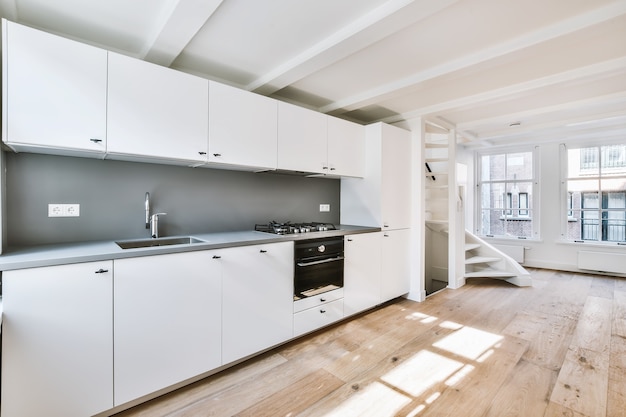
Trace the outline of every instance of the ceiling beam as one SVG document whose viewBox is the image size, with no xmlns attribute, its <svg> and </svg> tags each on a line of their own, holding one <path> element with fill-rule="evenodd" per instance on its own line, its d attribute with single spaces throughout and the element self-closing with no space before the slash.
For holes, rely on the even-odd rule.
<svg viewBox="0 0 626 417">
<path fill-rule="evenodd" d="M 389 0 L 311 47 L 248 84 L 245 89 L 266 95 L 270 95 L 286 86 L 344 58 L 404 28 L 445 8 L 460 0 L 440 0 L 436 2 L 428 0 Z"/>
<path fill-rule="evenodd" d="M 176 58 L 213 14 L 224 0 L 179 0 L 169 9 L 164 11 L 161 19 L 142 51 L 139 58 L 163 66 L 169 67 Z"/>
<path fill-rule="evenodd" d="M 552 39 L 564 36 L 622 15 L 626 13 L 626 2 L 622 1 L 612 3 L 589 12 L 566 19 L 557 23 L 534 31 L 505 42 L 500 43 L 476 53 L 463 56 L 453 60 L 419 72 L 400 80 L 385 84 L 361 93 L 329 104 L 318 109 L 321 113 L 329 113 L 339 109 L 351 111 L 401 95 L 406 90 L 418 84 L 456 71 L 462 70 Z"/>
<path fill-rule="evenodd" d="M 539 90 L 562 83 L 584 79 L 591 80 L 600 78 L 612 74 L 625 72 L 626 66 L 626 57 L 623 57 L 559 73 L 525 82 L 519 83 L 469 96 L 459 98 L 421 108 L 414 111 L 388 117 L 380 121 L 391 123 L 401 120 L 412 119 L 418 117 L 428 117 L 437 113 L 454 111 L 512 97 L 533 90 Z M 458 125 L 459 128 L 468 129 L 468 123 Z"/>
</svg>

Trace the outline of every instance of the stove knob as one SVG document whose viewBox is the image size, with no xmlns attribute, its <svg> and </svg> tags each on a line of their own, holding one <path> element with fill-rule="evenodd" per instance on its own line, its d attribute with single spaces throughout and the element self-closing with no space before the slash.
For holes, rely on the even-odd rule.
<svg viewBox="0 0 626 417">
<path fill-rule="evenodd" d="M 322 253 L 325 252 L 326 249 L 324 245 L 320 245 L 319 247 L 318 245 L 318 252 Z"/>
</svg>

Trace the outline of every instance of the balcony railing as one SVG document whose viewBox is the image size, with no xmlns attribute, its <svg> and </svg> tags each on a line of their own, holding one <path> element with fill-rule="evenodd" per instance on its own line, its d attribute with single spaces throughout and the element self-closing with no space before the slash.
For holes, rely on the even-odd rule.
<svg viewBox="0 0 626 417">
<path fill-rule="evenodd" d="M 581 219 L 581 235 L 583 240 L 609 241 L 614 242 L 622 242 L 626 241 L 626 220 L 622 219 L 602 219 L 601 223 L 596 219 Z"/>
</svg>

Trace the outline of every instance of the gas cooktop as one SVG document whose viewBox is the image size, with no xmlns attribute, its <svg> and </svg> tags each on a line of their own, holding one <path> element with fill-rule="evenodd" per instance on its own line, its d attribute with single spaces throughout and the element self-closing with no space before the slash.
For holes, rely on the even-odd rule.
<svg viewBox="0 0 626 417">
<path fill-rule="evenodd" d="M 328 223 L 312 222 L 299 223 L 285 222 L 281 223 L 274 221 L 272 221 L 267 224 L 255 224 L 255 230 L 258 231 L 282 235 L 289 234 L 293 234 L 323 231 L 332 230 L 336 230 L 336 227 L 332 224 Z"/>
</svg>

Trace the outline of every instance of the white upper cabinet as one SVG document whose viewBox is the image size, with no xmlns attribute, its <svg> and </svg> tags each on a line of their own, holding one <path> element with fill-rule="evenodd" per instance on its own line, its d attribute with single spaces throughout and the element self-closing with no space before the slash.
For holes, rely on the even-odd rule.
<svg viewBox="0 0 626 417">
<path fill-rule="evenodd" d="M 278 169 L 324 174 L 328 173 L 327 156 L 327 115 L 283 102 L 278 102 Z"/>
<path fill-rule="evenodd" d="M 279 101 L 278 120 L 278 169 L 307 172 L 332 176 L 350 176 L 359 177 L 363 175 L 365 140 L 363 126 L 304 108 Z"/>
<path fill-rule="evenodd" d="M 277 162 L 277 119 L 278 105 L 276 100 L 250 92 L 211 81 L 209 91 L 209 150 L 208 159 L 210 163 L 232 165 L 257 169 L 275 169 Z"/>
<path fill-rule="evenodd" d="M 362 125 L 334 117 L 328 116 L 328 167 L 331 175 L 358 177 L 363 177 L 365 161 L 365 127 Z"/>
<path fill-rule="evenodd" d="M 69 155 L 77 154 L 90 155 L 103 155 L 106 147 L 107 51 L 3 20 L 3 94 L 2 119 L 3 141 L 17 151 L 26 150 Z"/>
<path fill-rule="evenodd" d="M 107 152 L 111 154 L 134 155 L 151 158 L 158 158 L 199 163 L 206 162 L 206 154 L 208 150 L 208 124 L 209 84 L 208 80 L 136 59 L 109 52 L 107 124 L 108 129 Z"/>
</svg>

